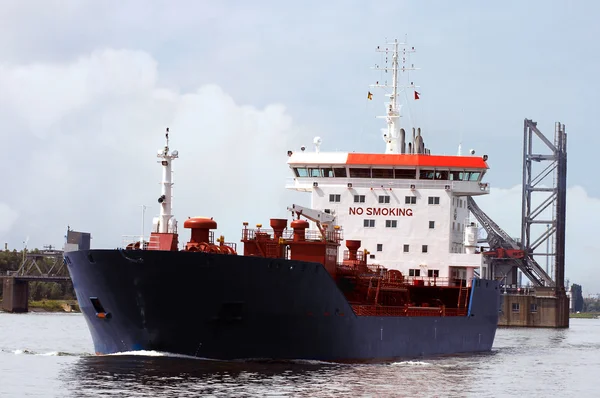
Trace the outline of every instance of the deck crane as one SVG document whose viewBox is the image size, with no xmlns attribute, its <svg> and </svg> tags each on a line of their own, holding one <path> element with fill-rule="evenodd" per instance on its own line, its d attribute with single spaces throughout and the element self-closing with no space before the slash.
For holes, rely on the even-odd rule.
<svg viewBox="0 0 600 398">
<path fill-rule="evenodd" d="M 292 204 L 292 207 L 288 206 L 287 210 L 292 212 L 292 218 L 295 214 L 298 219 L 302 216 L 316 223 L 316 225 L 319 230 L 321 234 L 323 239 L 326 239 L 327 232 L 334 232 L 336 224 L 336 215 L 322 211 L 309 208 L 295 204 Z"/>
</svg>

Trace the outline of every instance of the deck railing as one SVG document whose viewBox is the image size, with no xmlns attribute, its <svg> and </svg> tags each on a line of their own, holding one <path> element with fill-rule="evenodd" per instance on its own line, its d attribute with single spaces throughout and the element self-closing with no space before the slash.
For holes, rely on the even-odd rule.
<svg viewBox="0 0 600 398">
<path fill-rule="evenodd" d="M 525 295 L 525 296 L 529 295 L 534 296 L 536 295 L 536 291 L 535 287 L 520 287 L 508 285 L 500 286 L 500 290 L 502 294 L 519 295 Z"/>
<path fill-rule="evenodd" d="M 319 186 L 348 186 L 349 183 L 351 187 L 360 188 L 372 188 L 421 189 L 443 189 L 460 193 L 468 193 L 472 195 L 486 194 L 490 192 L 490 184 L 486 182 L 474 181 L 431 180 L 401 180 L 358 178 L 335 178 L 313 177 L 288 177 L 285 184 L 286 188 L 310 191 L 314 188 L 315 183 Z"/>
<path fill-rule="evenodd" d="M 274 235 L 274 229 L 260 229 L 242 229 L 242 240 L 258 240 L 262 239 L 267 240 L 273 239 Z M 319 230 L 305 230 L 305 239 L 308 241 L 323 241 L 323 236 Z M 340 229 L 337 231 L 325 231 L 325 238 L 327 241 L 338 242 L 344 238 Z M 286 229 L 282 231 L 281 237 L 286 240 L 292 240 L 294 233 L 293 229 Z"/>
<path fill-rule="evenodd" d="M 138 249 L 143 248 L 141 244 L 142 241 L 146 244 L 148 241 L 146 237 L 142 237 L 139 235 L 123 235 L 121 241 L 121 248 L 125 248 L 131 244 L 136 245 Z"/>
<path fill-rule="evenodd" d="M 403 279 L 394 279 L 395 282 L 416 286 L 436 286 L 445 287 L 449 286 L 456 287 L 462 286 L 463 287 L 470 287 L 470 283 L 466 283 L 469 281 L 452 278 L 446 277 L 417 277 L 403 276 Z M 337 269 L 346 273 L 351 272 L 356 269 L 354 265 L 338 264 Z M 373 276 L 379 275 L 382 266 L 376 265 L 367 265 L 368 271 L 374 274 Z M 384 283 L 386 281 L 385 274 L 384 276 Z"/>
</svg>

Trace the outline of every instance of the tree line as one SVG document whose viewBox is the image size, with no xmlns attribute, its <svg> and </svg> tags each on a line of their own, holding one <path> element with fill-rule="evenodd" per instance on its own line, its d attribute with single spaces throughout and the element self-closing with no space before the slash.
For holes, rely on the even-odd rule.
<svg viewBox="0 0 600 398">
<path fill-rule="evenodd" d="M 583 304 L 581 312 L 587 312 L 600 313 L 600 299 L 596 298 L 586 298 L 583 300 Z"/>
</svg>

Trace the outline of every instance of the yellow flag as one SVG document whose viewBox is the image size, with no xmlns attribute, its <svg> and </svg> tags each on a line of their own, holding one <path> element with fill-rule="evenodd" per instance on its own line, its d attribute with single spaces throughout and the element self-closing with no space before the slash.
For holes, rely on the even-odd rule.
<svg viewBox="0 0 600 398">
<path fill-rule="evenodd" d="M 371 100 L 372 100 L 372 94 L 369 90 L 368 95 L 368 99 Z"/>
</svg>

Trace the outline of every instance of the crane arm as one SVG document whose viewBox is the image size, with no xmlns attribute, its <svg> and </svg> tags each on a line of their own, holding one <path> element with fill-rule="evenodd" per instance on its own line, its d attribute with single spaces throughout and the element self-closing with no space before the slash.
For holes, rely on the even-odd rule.
<svg viewBox="0 0 600 398">
<path fill-rule="evenodd" d="M 295 204 L 292 204 L 292 207 L 288 206 L 287 210 L 292 212 L 292 215 L 296 214 L 298 217 L 303 216 L 311 221 L 315 222 L 320 231 L 323 236 L 325 236 L 325 231 L 333 231 L 335 226 L 336 216 L 332 214 L 322 211 L 309 208 Z M 323 224 L 326 224 L 326 227 L 323 227 Z"/>
</svg>

